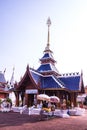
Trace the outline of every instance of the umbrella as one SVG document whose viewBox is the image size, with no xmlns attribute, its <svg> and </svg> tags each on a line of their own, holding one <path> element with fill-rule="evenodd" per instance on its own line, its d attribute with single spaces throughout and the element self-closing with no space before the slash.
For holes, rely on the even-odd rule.
<svg viewBox="0 0 87 130">
<path fill-rule="evenodd" d="M 48 101 L 50 100 L 50 97 L 48 95 L 44 94 L 40 94 L 38 95 L 37 96 L 38 101 L 39 100 Z"/>
<path fill-rule="evenodd" d="M 50 102 L 52 102 L 56 103 L 60 102 L 60 99 L 56 96 L 50 96 Z"/>
</svg>

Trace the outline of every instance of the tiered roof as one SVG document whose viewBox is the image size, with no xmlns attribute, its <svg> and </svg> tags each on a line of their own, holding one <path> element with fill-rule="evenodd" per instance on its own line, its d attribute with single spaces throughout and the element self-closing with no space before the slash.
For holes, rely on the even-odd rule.
<svg viewBox="0 0 87 130">
<path fill-rule="evenodd" d="M 0 70 L 0 93 L 9 93 L 6 91 L 6 87 L 7 83 L 5 78 L 4 73 L 3 74 Z"/>
<path fill-rule="evenodd" d="M 52 75 L 43 75 L 31 69 L 30 68 L 30 72 L 32 77 L 37 85 L 38 85 L 39 80 L 41 84 L 40 83 L 40 88 L 43 89 L 64 89 L 72 91 L 81 91 L 82 87 L 81 89 L 81 85 L 83 88 L 84 85 L 82 81 L 83 79 L 82 74 L 78 73 L 77 73 L 70 75 L 68 73 L 67 77 L 66 75 L 58 76 L 59 77 Z"/>
<path fill-rule="evenodd" d="M 0 71 L 0 83 L 6 83 L 6 80 L 3 73 Z"/>
<path fill-rule="evenodd" d="M 59 75 L 59 73 L 56 67 L 55 66 L 56 60 L 55 62 L 54 58 L 52 54 L 54 53 L 50 50 L 50 43 L 49 42 L 50 38 L 50 34 L 49 29 L 51 22 L 49 17 L 47 22 L 48 28 L 48 36 L 47 45 L 44 51 L 44 54 L 43 57 L 40 59 L 41 63 L 40 67 L 36 70 L 45 75 L 51 75 L 49 74 L 53 75 L 57 75 L 55 76 Z"/>
<path fill-rule="evenodd" d="M 55 66 L 56 61 L 55 61 L 53 57 L 53 53 L 50 49 L 50 45 L 49 41 L 50 37 L 49 26 L 50 28 L 51 22 L 49 18 L 47 22 L 48 28 L 48 36 L 47 43 L 46 47 L 44 51 L 44 54 L 40 60 L 41 64 L 38 68 L 37 70 L 32 69 L 28 67 L 27 68 L 26 72 L 25 73 L 25 74 L 22 79 L 19 83 L 19 88 L 26 78 L 26 76 L 34 82 L 35 86 L 35 88 L 43 89 L 47 90 L 51 89 L 55 90 L 59 90 L 62 89 L 60 90 L 76 91 L 80 91 L 84 90 L 83 78 L 82 74 L 77 73 L 63 74 L 63 75 L 59 73 L 59 72 Z"/>
</svg>

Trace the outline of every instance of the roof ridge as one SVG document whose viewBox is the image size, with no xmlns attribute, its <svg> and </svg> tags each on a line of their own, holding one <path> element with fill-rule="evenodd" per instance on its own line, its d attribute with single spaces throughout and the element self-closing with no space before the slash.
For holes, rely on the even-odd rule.
<svg viewBox="0 0 87 130">
<path fill-rule="evenodd" d="M 56 82 L 63 88 L 65 88 L 63 84 L 60 83 L 62 82 L 58 82 L 61 80 L 59 80 L 53 75 L 51 75 Z"/>
<path fill-rule="evenodd" d="M 58 77 L 71 77 L 78 76 L 82 75 L 78 72 L 73 72 L 69 73 L 65 73 L 61 74 L 62 75 Z"/>
</svg>

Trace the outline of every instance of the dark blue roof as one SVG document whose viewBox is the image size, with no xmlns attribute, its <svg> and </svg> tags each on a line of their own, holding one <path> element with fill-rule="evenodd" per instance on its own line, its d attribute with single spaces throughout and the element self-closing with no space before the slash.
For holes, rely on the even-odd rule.
<svg viewBox="0 0 87 130">
<path fill-rule="evenodd" d="M 42 64 L 37 70 L 41 72 L 44 71 L 48 71 L 52 70 L 50 64 Z"/>
<path fill-rule="evenodd" d="M 47 63 L 49 64 L 42 64 L 37 70 L 37 71 L 42 72 L 50 71 L 54 71 L 58 73 L 58 72 L 55 66 L 51 64 Z"/>
<path fill-rule="evenodd" d="M 6 81 L 3 73 L 1 71 L 0 74 L 0 82 L 2 83 L 6 83 Z"/>
<path fill-rule="evenodd" d="M 64 88 L 63 84 L 60 82 L 59 83 L 59 79 L 55 78 L 55 76 L 45 76 L 45 77 L 37 72 L 32 70 L 30 70 L 31 75 L 34 80 L 36 83 L 37 85 L 40 81 L 41 86 L 39 86 L 43 89 L 45 89 L 49 88 L 47 89 L 52 88 Z"/>
<path fill-rule="evenodd" d="M 59 81 L 58 83 L 58 79 L 57 81 L 54 76 L 50 76 L 46 77 L 42 77 L 41 80 L 41 88 L 43 89 L 47 89 L 51 88 L 55 89 L 60 88 L 64 88 L 64 86 L 62 86 L 62 85 Z"/>
<path fill-rule="evenodd" d="M 45 53 L 43 57 L 40 59 L 46 59 L 50 58 L 54 59 L 51 53 Z"/>
<path fill-rule="evenodd" d="M 37 72 L 33 70 L 30 70 L 31 75 L 37 85 L 38 83 L 39 82 L 41 78 L 41 74 L 40 74 Z"/>
<path fill-rule="evenodd" d="M 80 75 L 76 76 L 72 76 L 60 77 L 58 78 L 66 85 L 64 86 L 70 90 L 77 91 L 79 90 L 80 79 Z"/>
<path fill-rule="evenodd" d="M 36 83 L 36 84 L 40 83 L 40 87 L 43 89 L 52 89 L 50 88 L 54 89 L 61 88 L 65 88 L 72 91 L 79 91 L 80 89 L 80 75 L 68 76 L 61 76 L 57 78 L 57 77 L 53 75 L 45 76 L 44 76 L 38 72 L 33 70 L 30 70 L 31 75 L 34 80 Z"/>
</svg>

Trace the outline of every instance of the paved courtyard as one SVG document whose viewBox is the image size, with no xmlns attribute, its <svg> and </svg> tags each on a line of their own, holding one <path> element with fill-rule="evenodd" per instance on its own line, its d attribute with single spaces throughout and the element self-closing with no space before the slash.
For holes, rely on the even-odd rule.
<svg viewBox="0 0 87 130">
<path fill-rule="evenodd" d="M 21 115 L 18 113 L 8 112 L 10 113 L 1 113 L 0 111 L 0 130 L 30 130 L 28 129 L 33 130 L 87 130 L 87 109 L 85 115 L 81 116 L 72 116 L 69 118 L 55 118 L 48 120 L 44 121 L 40 121 L 40 117 L 39 116 L 35 116 L 23 115 L 25 114 Z"/>
</svg>

